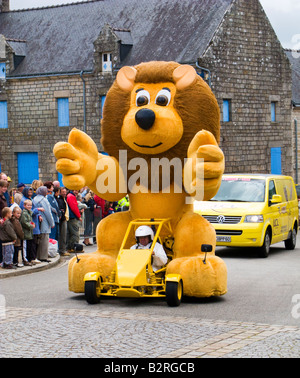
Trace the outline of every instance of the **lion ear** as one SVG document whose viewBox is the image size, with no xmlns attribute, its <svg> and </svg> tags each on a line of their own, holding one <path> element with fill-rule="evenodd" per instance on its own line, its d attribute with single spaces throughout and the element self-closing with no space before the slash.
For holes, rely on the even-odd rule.
<svg viewBox="0 0 300 378">
<path fill-rule="evenodd" d="M 137 72 L 137 71 L 134 67 L 128 66 L 123 66 L 119 71 L 116 78 L 117 83 L 119 87 L 125 91 L 131 91 L 133 88 L 135 79 Z"/>
<path fill-rule="evenodd" d="M 176 68 L 173 72 L 173 78 L 176 84 L 177 89 L 183 89 L 187 87 L 193 83 L 197 76 L 197 74 L 195 70 L 192 66 L 188 65 L 180 65 L 180 66 Z"/>
</svg>

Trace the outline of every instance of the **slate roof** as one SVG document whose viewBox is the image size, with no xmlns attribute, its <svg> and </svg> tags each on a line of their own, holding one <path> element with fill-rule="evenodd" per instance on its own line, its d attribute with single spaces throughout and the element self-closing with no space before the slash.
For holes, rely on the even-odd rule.
<svg viewBox="0 0 300 378">
<path fill-rule="evenodd" d="M 85 2 L 65 5 L 8 12 L 0 14 L 0 33 L 8 39 L 26 41 L 26 57 L 11 75 L 29 75 L 38 74 L 81 71 L 88 71 L 93 69 L 94 42 L 106 23 L 113 28 L 121 30 L 130 30 L 133 46 L 123 64 L 132 65 L 151 60 L 174 60 L 182 63 L 195 62 L 203 53 L 233 0 L 93 0 Z"/>
<path fill-rule="evenodd" d="M 292 67 L 292 100 L 295 104 L 300 105 L 300 50 L 297 51 L 293 50 L 285 50 L 286 54 L 288 57 Z"/>
</svg>

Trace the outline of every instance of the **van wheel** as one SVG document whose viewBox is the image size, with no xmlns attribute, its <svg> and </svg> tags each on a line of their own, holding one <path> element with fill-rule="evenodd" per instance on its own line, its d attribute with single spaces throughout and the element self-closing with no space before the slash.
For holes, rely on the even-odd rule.
<svg viewBox="0 0 300 378">
<path fill-rule="evenodd" d="M 265 235 L 264 242 L 262 246 L 259 250 L 259 257 L 263 258 L 267 258 L 269 256 L 271 241 L 270 231 L 267 231 Z"/>
<path fill-rule="evenodd" d="M 293 229 L 289 238 L 290 239 L 288 239 L 284 241 L 285 247 L 288 250 L 294 250 L 296 246 L 297 234 L 296 230 L 294 227 Z"/>
</svg>

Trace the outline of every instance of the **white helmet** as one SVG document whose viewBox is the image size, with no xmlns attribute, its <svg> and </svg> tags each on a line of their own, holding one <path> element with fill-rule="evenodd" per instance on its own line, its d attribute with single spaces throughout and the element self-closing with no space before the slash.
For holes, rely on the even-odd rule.
<svg viewBox="0 0 300 378">
<path fill-rule="evenodd" d="M 148 226 L 142 225 L 144 226 L 140 226 L 136 229 L 135 236 L 136 238 L 146 236 L 150 236 L 150 237 L 152 241 L 154 237 L 154 233 L 152 229 Z"/>
</svg>

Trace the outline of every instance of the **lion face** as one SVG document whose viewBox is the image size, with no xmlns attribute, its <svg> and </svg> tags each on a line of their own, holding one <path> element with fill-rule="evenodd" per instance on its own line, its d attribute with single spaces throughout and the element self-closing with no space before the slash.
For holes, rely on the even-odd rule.
<svg viewBox="0 0 300 378">
<path fill-rule="evenodd" d="M 121 131 L 121 138 L 125 144 L 138 153 L 154 155 L 167 151 L 177 144 L 180 140 L 183 134 L 183 124 L 181 119 L 174 107 L 174 100 L 176 92 L 176 87 L 173 83 L 167 82 L 165 83 L 151 84 L 139 83 L 135 84 L 131 93 L 130 108 L 124 119 Z"/>
<path fill-rule="evenodd" d="M 107 94 L 103 112 L 101 127 L 102 136 L 101 141 L 104 151 L 119 160 L 119 151 L 126 149 L 128 160 L 142 156 L 148 162 L 153 158 L 166 158 L 170 160 L 179 157 L 183 162 L 186 157 L 189 146 L 196 133 L 203 129 L 212 132 L 218 142 L 219 141 L 220 129 L 220 114 L 218 104 L 211 90 L 191 66 L 181 64 L 174 62 L 145 62 L 134 67 L 126 66 L 119 70 L 115 81 Z"/>
</svg>

